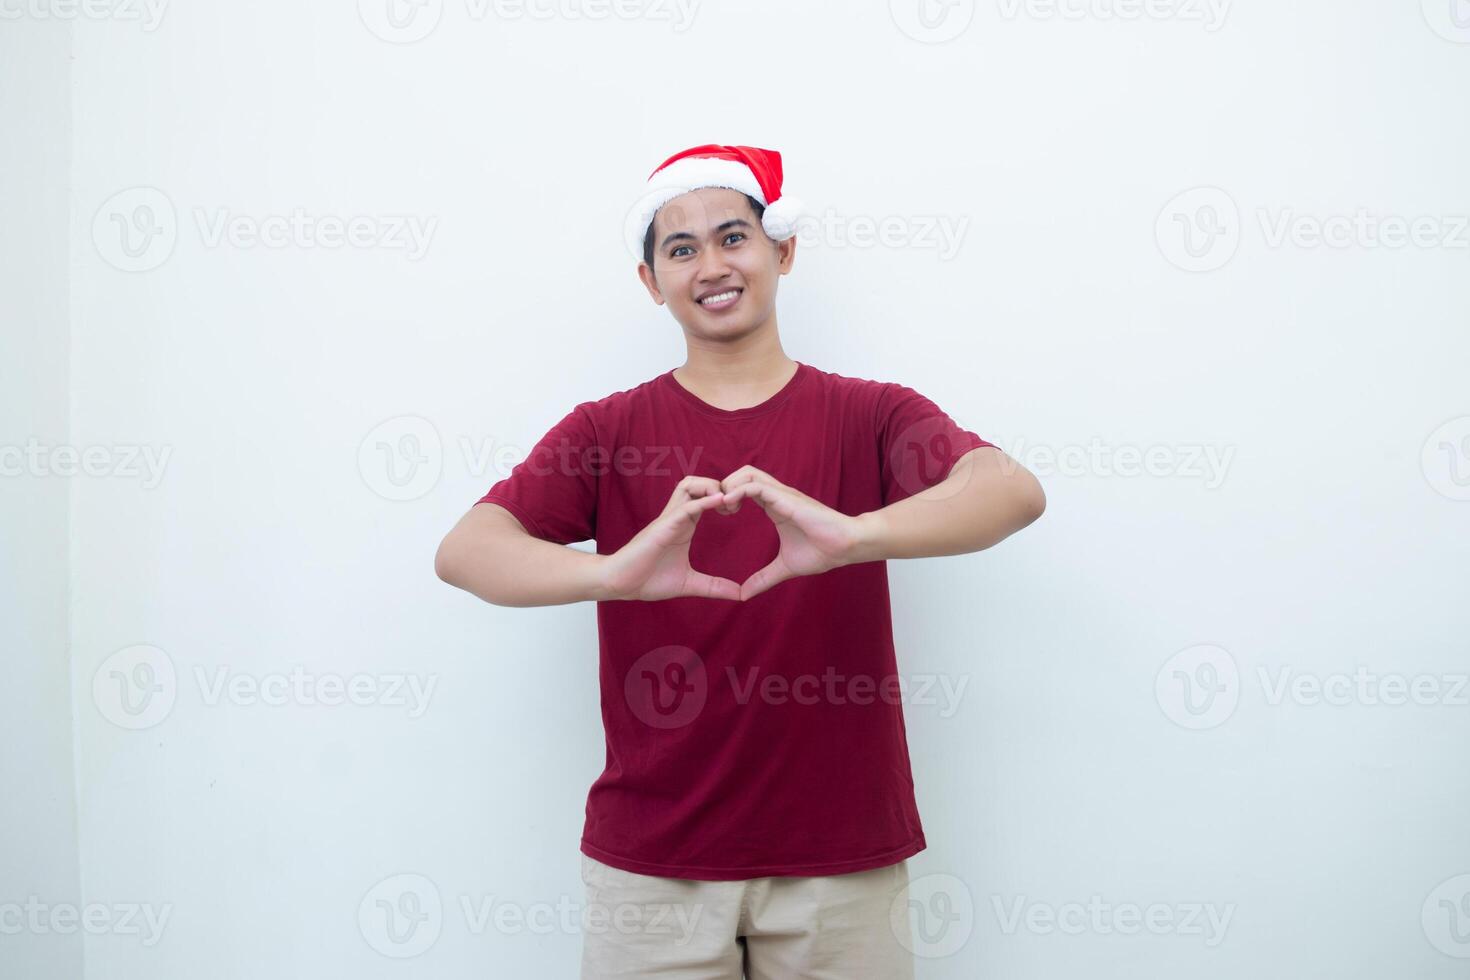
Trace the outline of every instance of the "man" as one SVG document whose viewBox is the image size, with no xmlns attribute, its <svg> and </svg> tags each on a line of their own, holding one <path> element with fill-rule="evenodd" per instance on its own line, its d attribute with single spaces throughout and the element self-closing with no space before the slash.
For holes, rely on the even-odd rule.
<svg viewBox="0 0 1470 980">
<path fill-rule="evenodd" d="M 583 978 L 650 976 L 706 980 L 786 980 L 810 976 L 896 980 L 912 977 L 912 943 L 902 893 L 908 882 L 907 859 L 927 846 L 915 805 L 891 627 L 885 560 L 966 553 L 990 547 L 1040 517 L 1046 498 L 1033 475 L 911 388 L 828 373 L 787 357 L 778 334 L 775 300 L 779 279 L 793 268 L 798 207 L 783 193 L 780 154 L 755 147 L 708 144 L 677 153 L 653 172 L 629 228 L 644 257 L 637 272 L 655 303 L 669 306 L 687 341 L 686 363 L 632 388 L 577 405 L 447 534 L 435 559 L 439 577 L 492 603 L 519 607 L 597 600 L 606 769 L 590 789 L 581 852 L 590 908 L 583 939 Z M 564 545 L 596 538 L 595 555 Z"/>
</svg>

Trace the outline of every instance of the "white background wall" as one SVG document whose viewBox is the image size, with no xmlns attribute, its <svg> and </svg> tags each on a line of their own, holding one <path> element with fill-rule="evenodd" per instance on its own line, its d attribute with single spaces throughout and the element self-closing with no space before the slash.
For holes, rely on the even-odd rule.
<svg viewBox="0 0 1470 980">
<path fill-rule="evenodd" d="M 35 2 L 0 25 L 5 40 L 6 286 L 4 441 L 93 451 L 92 474 L 62 476 L 54 453 L 4 479 L 7 667 L 0 901 L 105 908 L 85 942 L 87 978 L 575 976 L 582 805 L 602 762 L 593 606 L 495 609 L 436 580 L 431 557 L 443 532 L 573 403 L 634 385 L 683 361 L 680 330 L 637 284 L 620 225 L 647 171 L 676 149 L 709 140 L 781 149 L 791 192 L 827 221 L 804 232 L 778 307 L 787 353 L 829 371 L 910 384 L 1041 474 L 1050 506 L 1040 523 L 985 554 L 890 564 L 901 670 L 965 686 L 959 699 L 906 710 L 928 850 L 912 859 L 921 977 L 1461 977 L 1470 948 L 1470 795 L 1464 779 L 1470 486 L 1464 92 L 1470 47 L 1447 2 L 1307 4 L 984 0 L 918 9 L 913 4 L 631 3 L 632 17 L 431 0 L 391 22 L 381 4 L 202 3 L 62 12 Z M 30 928 L 0 937 L 6 976 L 76 977 L 80 932 Z M 70 840 L 69 709 L 58 694 L 70 650 L 82 894 Z M 292 679 L 362 678 L 365 704 L 324 704 Z M 329 247 L 318 222 L 363 219 L 363 244 Z M 413 930 L 392 931 L 379 900 L 407 910 L 408 895 L 428 914 Z M 57 181 L 69 171 L 70 268 L 63 268 Z M 1385 704 L 1385 676 L 1418 685 L 1422 703 Z M 269 245 L 253 233 L 299 212 L 304 223 Z M 1392 246 L 1392 223 L 1418 220 L 1418 242 Z M 885 242 L 863 240 L 851 223 L 888 221 Z M 1155 451 L 1147 474 L 1114 453 Z"/>
<path fill-rule="evenodd" d="M 0 977 L 73 977 L 82 974 L 83 948 L 80 934 L 18 927 L 12 908 L 22 912 L 30 895 L 48 903 L 78 906 L 81 888 L 77 855 L 77 815 L 68 636 L 69 486 L 65 480 L 25 477 L 12 453 L 32 440 L 52 446 L 68 442 L 68 171 L 71 117 L 67 31 L 63 28 L 15 30 L 0 22 L 0 256 L 0 448 L 0 659 L 0 968 Z"/>
</svg>

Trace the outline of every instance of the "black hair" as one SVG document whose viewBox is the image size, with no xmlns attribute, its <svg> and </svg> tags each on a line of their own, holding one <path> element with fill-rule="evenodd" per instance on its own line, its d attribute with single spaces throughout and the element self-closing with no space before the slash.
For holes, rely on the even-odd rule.
<svg viewBox="0 0 1470 980">
<path fill-rule="evenodd" d="M 653 267 L 654 249 L 654 221 L 650 221 L 649 226 L 645 233 L 643 247 L 644 262 L 649 266 L 650 271 Z M 749 194 L 744 194 L 758 222 L 762 217 L 766 206 Z"/>
</svg>

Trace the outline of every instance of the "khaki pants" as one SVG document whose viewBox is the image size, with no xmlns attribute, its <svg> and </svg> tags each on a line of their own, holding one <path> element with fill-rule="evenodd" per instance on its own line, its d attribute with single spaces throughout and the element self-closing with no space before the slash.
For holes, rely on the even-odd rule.
<svg viewBox="0 0 1470 980">
<path fill-rule="evenodd" d="M 804 877 L 777 876 L 735 881 L 705 881 L 649 876 L 614 868 L 582 854 L 582 866 L 588 901 L 583 921 L 582 980 L 653 977 L 670 980 L 913 980 L 912 940 L 906 903 L 895 903 L 908 884 L 908 862 L 851 874 Z"/>
</svg>

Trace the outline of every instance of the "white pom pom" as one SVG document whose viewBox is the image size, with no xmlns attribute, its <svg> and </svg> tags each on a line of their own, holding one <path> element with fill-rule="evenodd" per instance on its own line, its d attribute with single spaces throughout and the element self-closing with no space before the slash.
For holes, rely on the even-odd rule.
<svg viewBox="0 0 1470 980">
<path fill-rule="evenodd" d="M 800 201 L 789 195 L 783 195 L 778 200 L 766 207 L 762 215 L 762 226 L 768 236 L 774 241 L 783 241 L 796 235 L 798 224 L 804 212 Z"/>
</svg>

